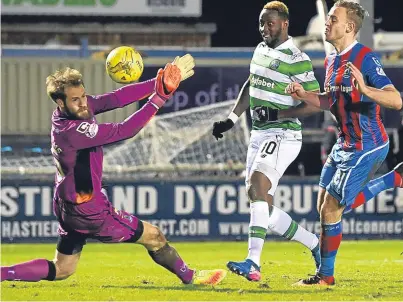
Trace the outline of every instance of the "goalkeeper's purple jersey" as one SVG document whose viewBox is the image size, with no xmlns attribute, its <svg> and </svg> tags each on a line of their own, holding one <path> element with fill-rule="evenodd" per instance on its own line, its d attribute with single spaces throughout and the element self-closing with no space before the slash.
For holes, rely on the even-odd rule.
<svg viewBox="0 0 403 302">
<path fill-rule="evenodd" d="M 123 107 L 135 101 L 149 96 L 154 90 L 155 79 L 145 82 L 125 86 L 113 92 L 97 96 L 87 96 L 88 106 L 94 117 L 87 120 L 71 120 L 58 109 L 53 112 L 51 135 L 52 152 L 57 170 L 55 181 L 54 201 L 72 204 L 81 204 L 77 209 L 82 215 L 90 215 L 104 210 L 96 204 L 98 199 L 103 203 L 105 198 L 101 196 L 101 188 L 103 161 L 103 145 L 130 138 L 140 131 L 156 113 L 157 109 L 152 103 L 148 102 L 139 110 L 120 123 L 110 123 L 98 124 L 95 118 L 96 114 Z"/>
</svg>

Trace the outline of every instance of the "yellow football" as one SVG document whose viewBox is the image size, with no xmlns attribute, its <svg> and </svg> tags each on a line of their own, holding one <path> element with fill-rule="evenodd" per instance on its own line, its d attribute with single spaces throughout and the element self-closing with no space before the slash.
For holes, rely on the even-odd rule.
<svg viewBox="0 0 403 302">
<path fill-rule="evenodd" d="M 144 69 L 144 65 L 143 60 L 139 52 L 134 49 L 134 48 L 126 46 L 121 46 L 112 50 L 107 57 L 106 62 L 106 71 L 112 80 L 118 83 L 123 84 L 127 84 L 138 81 L 142 74 Z"/>
</svg>

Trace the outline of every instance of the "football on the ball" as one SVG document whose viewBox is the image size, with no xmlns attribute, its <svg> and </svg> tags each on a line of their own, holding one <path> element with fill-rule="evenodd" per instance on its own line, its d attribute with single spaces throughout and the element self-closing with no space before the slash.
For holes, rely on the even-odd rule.
<svg viewBox="0 0 403 302">
<path fill-rule="evenodd" d="M 121 46 L 112 50 L 107 57 L 106 62 L 106 71 L 112 80 L 118 83 L 123 84 L 127 84 L 132 83 L 138 81 L 142 74 L 144 69 L 143 59 L 138 51 L 131 47 L 125 46 Z"/>
</svg>

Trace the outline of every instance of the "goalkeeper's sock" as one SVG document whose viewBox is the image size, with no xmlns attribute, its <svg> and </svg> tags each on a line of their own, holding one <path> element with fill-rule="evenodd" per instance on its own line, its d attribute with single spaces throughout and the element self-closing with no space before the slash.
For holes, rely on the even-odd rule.
<svg viewBox="0 0 403 302">
<path fill-rule="evenodd" d="M 179 255 L 176 250 L 167 243 L 163 247 L 156 251 L 149 251 L 149 254 L 154 261 L 176 275 L 183 283 L 188 284 L 192 282 L 193 274 L 194 276 L 195 271 L 188 268 L 188 267 Z"/>
<path fill-rule="evenodd" d="M 7 266 L 1 267 L 1 281 L 27 281 L 34 282 L 42 280 L 47 280 L 51 281 L 55 280 L 56 275 L 56 271 L 55 264 L 51 261 L 44 259 L 36 259 L 30 261 L 18 264 L 11 266 Z"/>
<path fill-rule="evenodd" d="M 248 242 L 248 254 L 247 258 L 253 261 L 256 265 L 260 266 L 260 259 L 266 235 L 267 231 L 267 223 L 269 215 L 269 209 L 267 201 L 256 200 L 251 202 L 250 209 L 249 237 Z"/>
<path fill-rule="evenodd" d="M 299 225 L 285 212 L 275 206 L 271 206 L 271 209 L 269 219 L 269 229 L 283 237 L 289 240 L 297 241 L 301 243 L 312 251 L 313 250 L 318 247 L 319 240 L 316 235 L 308 231 Z"/>
</svg>

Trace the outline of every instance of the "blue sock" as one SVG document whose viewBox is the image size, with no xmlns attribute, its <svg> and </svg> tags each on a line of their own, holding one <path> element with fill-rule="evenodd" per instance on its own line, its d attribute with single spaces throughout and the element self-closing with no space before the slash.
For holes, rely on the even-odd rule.
<svg viewBox="0 0 403 302">
<path fill-rule="evenodd" d="M 371 180 L 365 187 L 362 192 L 358 194 L 351 208 L 353 209 L 358 207 L 368 201 L 381 192 L 385 190 L 397 187 L 401 180 L 400 175 L 394 171 L 392 171 L 378 178 Z"/>
<path fill-rule="evenodd" d="M 394 188 L 396 185 L 396 177 L 399 176 L 395 171 L 392 171 L 378 178 L 374 179 L 369 182 L 365 188 L 366 189 L 370 192 L 371 192 L 372 196 L 371 198 L 376 195 L 380 192 L 385 190 L 387 189 Z"/>
<path fill-rule="evenodd" d="M 319 272 L 322 276 L 334 276 L 334 267 L 336 255 L 341 242 L 342 236 L 342 222 L 340 221 L 333 224 L 322 224 L 321 243 L 321 264 Z"/>
</svg>

